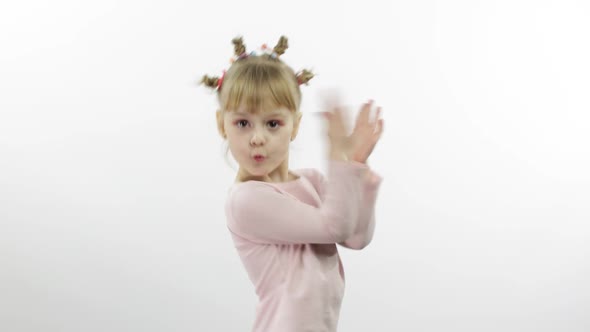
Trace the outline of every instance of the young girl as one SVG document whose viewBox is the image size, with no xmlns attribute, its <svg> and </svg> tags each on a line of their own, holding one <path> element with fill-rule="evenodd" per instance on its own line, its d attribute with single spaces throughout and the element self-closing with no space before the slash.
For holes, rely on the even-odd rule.
<svg viewBox="0 0 590 332">
<path fill-rule="evenodd" d="M 327 176 L 312 168 L 289 170 L 289 144 L 296 138 L 302 114 L 299 110 L 301 95 L 299 85 L 309 81 L 314 75 L 306 70 L 296 73 L 279 58 L 287 48 L 287 39 L 283 36 L 272 50 L 263 45 L 260 53 L 247 53 L 242 38 L 234 38 L 235 56 L 229 69 L 220 77 L 203 77 L 203 83 L 216 90 L 220 106 L 217 112 L 217 124 L 220 135 L 227 140 L 232 154 L 240 167 L 227 198 L 225 209 L 228 227 L 239 255 L 259 298 L 253 331 L 289 332 L 314 331 L 336 331 L 344 291 L 345 275 L 336 244 L 359 251 L 371 242 L 375 226 L 374 207 L 382 178 L 368 167 L 366 161 L 380 137 L 383 127 L 378 108 L 373 120 L 370 116 L 372 101 L 362 107 L 352 134 L 348 134 L 345 128 L 342 111 L 337 107 L 325 114 L 328 124 L 329 159 Z"/>
</svg>

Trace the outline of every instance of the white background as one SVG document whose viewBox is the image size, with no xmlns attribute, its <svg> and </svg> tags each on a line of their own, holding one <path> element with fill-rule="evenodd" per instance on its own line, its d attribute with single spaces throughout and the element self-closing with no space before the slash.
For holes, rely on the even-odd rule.
<svg viewBox="0 0 590 332">
<path fill-rule="evenodd" d="M 384 178 L 376 207 L 378 225 L 372 244 L 361 252 L 339 248 L 348 276 L 338 331 L 562 331 L 590 331 L 590 177 L 589 24 L 590 6 L 587 1 L 365 1 L 347 4 L 340 1 L 232 1 L 114 1 L 86 2 L 61 0 L 2 3 L 0 15 L 0 331 L 36 331 L 248 331 L 254 319 L 256 297 L 225 226 L 224 200 L 235 175 L 233 159 L 226 163 L 223 143 L 215 128 L 216 99 L 209 89 L 194 84 L 204 74 L 217 75 L 230 64 L 233 36 L 242 35 L 249 50 L 265 43 L 273 45 L 283 33 L 291 45 L 282 58 L 295 69 L 311 68 L 317 75 L 304 90 L 302 129 L 291 150 L 291 168 L 316 167 L 325 170 L 321 121 L 311 113 L 320 111 L 322 90 L 336 88 L 354 112 L 369 97 L 384 108 L 385 131 L 368 164 Z"/>
</svg>

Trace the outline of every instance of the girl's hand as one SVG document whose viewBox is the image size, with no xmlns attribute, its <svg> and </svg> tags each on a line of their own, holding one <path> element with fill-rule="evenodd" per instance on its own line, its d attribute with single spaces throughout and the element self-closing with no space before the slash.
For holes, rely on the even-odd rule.
<svg viewBox="0 0 590 332">
<path fill-rule="evenodd" d="M 372 101 L 364 104 L 357 119 L 353 132 L 349 136 L 345 123 L 345 119 L 348 119 L 348 114 L 332 99 L 327 106 L 332 112 L 323 112 L 328 122 L 328 136 L 330 143 L 330 157 L 333 159 L 353 160 L 358 162 L 365 163 L 372 152 L 377 142 L 380 138 L 383 128 L 383 119 L 379 119 L 381 108 L 377 108 L 377 113 L 371 120 L 370 115 Z"/>
<path fill-rule="evenodd" d="M 324 115 L 328 123 L 328 130 L 327 134 L 330 148 L 330 155 L 332 159 L 344 159 L 348 161 L 353 144 L 345 124 L 345 116 L 343 107 L 332 105 L 330 112 L 324 112 Z"/>
<path fill-rule="evenodd" d="M 376 144 L 380 138 L 383 131 L 384 120 L 380 118 L 381 107 L 377 107 L 375 115 L 371 120 L 370 114 L 373 103 L 372 99 L 362 106 L 361 110 L 356 120 L 356 123 L 350 138 L 352 145 L 348 155 L 349 159 L 362 163 L 365 163 L 372 152 Z"/>
</svg>

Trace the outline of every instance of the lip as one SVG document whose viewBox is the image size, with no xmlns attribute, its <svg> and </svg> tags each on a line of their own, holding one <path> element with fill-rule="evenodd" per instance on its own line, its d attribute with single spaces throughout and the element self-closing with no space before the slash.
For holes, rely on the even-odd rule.
<svg viewBox="0 0 590 332">
<path fill-rule="evenodd" d="M 251 157 L 255 160 L 259 162 L 264 161 L 266 157 L 265 157 L 262 155 L 254 155 L 256 156 Z"/>
</svg>

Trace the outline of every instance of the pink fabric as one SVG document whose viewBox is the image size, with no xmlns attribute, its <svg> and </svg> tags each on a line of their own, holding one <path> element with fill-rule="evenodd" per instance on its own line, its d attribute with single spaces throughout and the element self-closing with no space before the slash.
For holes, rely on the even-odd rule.
<svg viewBox="0 0 590 332">
<path fill-rule="evenodd" d="M 338 252 L 336 243 L 348 248 L 360 250 L 371 242 L 375 226 L 374 209 L 378 191 L 382 178 L 371 170 L 367 165 L 351 161 L 329 161 L 327 179 L 319 171 L 310 168 L 292 171 L 300 177 L 290 182 L 274 183 L 251 181 L 235 184 L 230 188 L 225 207 L 228 227 L 239 255 L 259 298 L 253 329 L 254 332 L 336 331 L 345 285 L 345 274 Z"/>
</svg>

